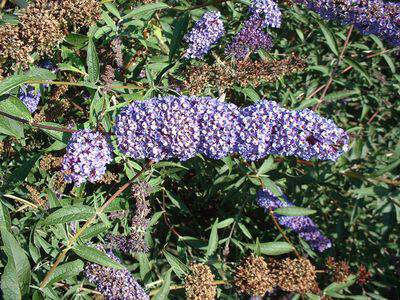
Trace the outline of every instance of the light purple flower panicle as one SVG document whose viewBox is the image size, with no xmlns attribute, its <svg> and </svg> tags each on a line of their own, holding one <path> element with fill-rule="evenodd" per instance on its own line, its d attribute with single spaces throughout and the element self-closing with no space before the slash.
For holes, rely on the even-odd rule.
<svg viewBox="0 0 400 300">
<path fill-rule="evenodd" d="M 88 180 L 93 183 L 101 179 L 106 170 L 106 165 L 112 161 L 112 149 L 108 142 L 106 137 L 101 132 L 94 132 L 88 129 L 84 129 L 73 133 L 71 138 L 68 143 L 66 153 L 63 159 L 62 168 L 66 182 L 73 182 L 77 187 Z"/>
<path fill-rule="evenodd" d="M 243 27 L 227 47 L 225 52 L 233 56 L 237 59 L 241 59 L 245 58 L 248 54 L 252 52 L 256 52 L 261 49 L 269 50 L 272 48 L 273 44 L 271 37 L 264 30 L 262 25 L 264 20 L 258 16 L 252 16 L 251 18 L 245 21 Z"/>
<path fill-rule="evenodd" d="M 24 104 L 31 113 L 34 113 L 37 109 L 37 107 L 41 98 L 41 94 L 40 90 L 35 90 L 35 87 L 31 85 L 25 85 L 19 90 L 18 97 Z"/>
<path fill-rule="evenodd" d="M 309 217 L 303 216 L 282 216 L 275 213 L 277 216 L 277 220 L 279 224 L 283 226 L 291 229 L 297 233 L 305 240 L 309 243 L 312 248 L 320 252 L 324 251 L 332 246 L 331 241 L 322 234 L 314 223 Z M 286 203 L 278 199 L 270 190 L 266 189 L 258 190 L 257 197 L 257 201 L 260 207 L 264 208 L 266 212 L 268 212 L 277 208 L 282 207 L 294 206 L 295 205 L 286 200 L 286 196 L 282 195 L 285 199 Z"/>
<path fill-rule="evenodd" d="M 263 21 L 261 25 L 263 27 L 268 27 L 279 28 L 281 25 L 281 13 L 278 6 L 276 2 L 271 0 L 254 0 L 250 6 L 249 10 L 253 17 L 257 17 L 262 18 Z"/>
<path fill-rule="evenodd" d="M 117 269 L 103 266 L 93 263 L 89 263 L 85 268 L 84 273 L 86 278 L 97 286 L 97 290 L 108 300 L 149 300 L 150 298 L 129 271 L 125 269 Z M 112 251 L 107 251 L 107 256 L 117 262 L 121 263 L 120 259 L 113 254 Z M 99 250 L 103 250 L 101 246 Z"/>
<path fill-rule="evenodd" d="M 213 11 L 207 12 L 198 20 L 193 28 L 189 33 L 185 35 L 184 39 L 189 45 L 189 46 L 184 56 L 186 58 L 195 58 L 200 59 L 204 57 L 210 50 L 212 45 L 217 43 L 220 38 L 224 35 L 225 31 L 221 17 L 220 12 Z"/>
<path fill-rule="evenodd" d="M 145 101 L 135 101 L 129 106 L 122 109 L 116 120 L 115 131 L 120 151 L 135 159 L 149 159 L 157 161 L 174 158 L 184 161 L 200 153 L 212 159 L 219 159 L 234 153 L 239 153 L 246 160 L 253 161 L 264 157 L 270 154 L 276 154 L 284 156 L 296 156 L 308 160 L 314 157 L 323 160 L 336 160 L 348 147 L 348 137 L 345 131 L 335 125 L 333 121 L 320 117 L 310 110 L 292 111 L 280 107 L 276 102 L 264 100 L 254 105 L 239 110 L 237 106 L 207 97 L 168 96 L 155 98 Z"/>
<path fill-rule="evenodd" d="M 381 0 L 347 0 L 343 1 L 321 0 L 295 0 L 297 3 L 306 5 L 310 9 L 321 15 L 324 19 L 331 20 L 335 20 L 345 25 L 352 24 L 364 35 L 374 34 L 390 43 L 394 46 L 400 46 L 400 3 L 390 2 L 385 2 Z"/>
</svg>

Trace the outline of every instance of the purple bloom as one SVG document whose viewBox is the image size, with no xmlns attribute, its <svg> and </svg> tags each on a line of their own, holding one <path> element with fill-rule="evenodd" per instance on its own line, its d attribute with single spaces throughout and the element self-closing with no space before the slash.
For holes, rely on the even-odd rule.
<svg viewBox="0 0 400 300">
<path fill-rule="evenodd" d="M 292 111 L 281 108 L 276 102 L 263 100 L 255 105 L 242 109 L 239 125 L 239 129 L 236 150 L 247 160 L 257 160 L 269 154 L 276 154 L 284 156 L 294 156 L 309 160 L 314 157 L 323 160 L 332 160 L 334 161 L 348 149 L 348 136 L 344 130 L 337 127 L 333 121 L 319 116 L 310 110 Z"/>
<path fill-rule="evenodd" d="M 250 52 L 255 52 L 261 49 L 269 50 L 272 48 L 273 44 L 271 37 L 264 31 L 263 24 L 264 20 L 258 15 L 254 15 L 244 22 L 244 26 L 239 32 L 233 39 L 226 49 L 226 53 L 233 55 L 237 59 L 242 59 L 246 57 Z"/>
<path fill-rule="evenodd" d="M 277 221 L 283 226 L 291 229 L 297 233 L 305 240 L 309 243 L 312 248 L 320 252 L 324 251 L 332 246 L 331 241 L 322 234 L 311 219 L 311 218 L 304 216 L 282 216 L 277 214 Z M 277 208 L 282 207 L 294 206 L 295 205 L 286 200 L 286 196 L 282 194 L 285 200 L 285 203 L 277 198 L 269 189 L 264 189 L 257 192 L 257 201 L 260 207 L 264 208 L 266 212 L 268 212 Z"/>
<path fill-rule="evenodd" d="M 116 269 L 99 265 L 94 263 L 89 263 L 85 268 L 84 274 L 88 280 L 96 285 L 99 292 L 108 300 L 146 300 L 150 298 L 129 271 L 125 269 Z M 112 251 L 107 251 L 107 256 L 117 262 L 121 263 L 120 259 L 113 254 Z M 102 246 L 97 248 L 104 251 Z"/>
<path fill-rule="evenodd" d="M 24 104 L 31 113 L 34 113 L 36 110 L 38 105 L 41 98 L 41 94 L 39 90 L 35 90 L 35 87 L 31 85 L 25 85 L 19 90 L 18 97 Z"/>
<path fill-rule="evenodd" d="M 101 179 L 106 170 L 106 165 L 112 161 L 112 147 L 108 144 L 107 139 L 101 132 L 94 132 L 88 129 L 84 129 L 73 133 L 71 138 L 68 143 L 67 150 L 63 160 L 62 170 L 65 176 L 65 180 L 68 182 L 73 182 L 77 187 L 88 180 L 91 182 L 95 182 Z"/>
<path fill-rule="evenodd" d="M 236 105 L 223 102 L 210 98 L 199 99 L 195 105 L 196 109 L 196 117 L 200 131 L 200 142 L 197 148 L 197 152 L 203 154 L 208 157 L 214 159 L 220 159 L 228 155 L 233 153 L 235 148 L 238 128 L 239 110 Z"/>
<path fill-rule="evenodd" d="M 343 24 L 353 24 L 364 35 L 374 34 L 396 46 L 400 45 L 400 4 L 392 2 L 385 2 L 381 0 L 372 0 L 368 1 L 364 0 L 347 0 L 338 2 L 330 0 L 296 0 L 297 3 L 304 4 L 310 9 L 321 15 L 324 19 L 331 20 L 336 20 Z"/>
<path fill-rule="evenodd" d="M 237 152 L 247 160 L 256 160 L 271 154 L 300 157 L 308 160 L 314 157 L 324 160 L 336 160 L 348 147 L 348 137 L 344 130 L 339 128 L 330 120 L 320 117 L 310 110 L 292 111 L 281 108 L 277 103 L 265 100 L 240 110 L 233 104 L 226 103 L 208 97 L 169 96 L 150 99 L 146 101 L 136 101 L 121 111 L 116 120 L 115 131 L 118 141 L 119 149 L 134 159 L 141 159 L 148 158 L 155 161 L 173 158 L 177 158 L 183 161 L 192 157 L 199 153 L 215 160 Z"/>
<path fill-rule="evenodd" d="M 281 25 L 281 13 L 277 4 L 277 3 L 271 0 L 254 0 L 251 5 L 249 10 L 252 15 L 258 19 L 262 19 L 262 27 L 270 27 L 279 28 Z"/>
<path fill-rule="evenodd" d="M 212 12 L 206 12 L 196 23 L 193 29 L 189 33 L 185 35 L 184 40 L 190 45 L 186 52 L 184 56 L 186 58 L 196 58 L 200 59 L 204 57 L 210 50 L 212 45 L 218 42 L 219 39 L 224 35 L 225 31 L 221 17 L 220 12 L 210 11 Z"/>
</svg>

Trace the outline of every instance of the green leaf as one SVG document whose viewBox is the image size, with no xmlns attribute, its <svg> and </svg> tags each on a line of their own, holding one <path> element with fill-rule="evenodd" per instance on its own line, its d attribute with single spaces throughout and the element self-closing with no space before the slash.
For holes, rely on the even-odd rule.
<svg viewBox="0 0 400 300">
<path fill-rule="evenodd" d="M 100 72 L 100 68 L 99 59 L 97 54 L 95 45 L 92 37 L 89 37 L 89 40 L 87 52 L 87 64 L 88 70 L 89 80 L 91 83 L 95 83 L 98 81 Z"/>
<path fill-rule="evenodd" d="M 213 254 L 217 248 L 218 244 L 218 218 L 214 223 L 211 229 L 211 231 L 208 245 L 207 249 L 206 256 L 209 256 Z"/>
<path fill-rule="evenodd" d="M 189 20 L 189 15 L 188 13 L 184 13 L 184 14 L 178 17 L 178 18 L 174 20 L 173 27 L 174 27 L 173 36 L 170 43 L 169 52 L 169 61 L 171 62 L 175 55 L 179 49 L 181 43 L 185 33 L 187 31 Z"/>
<path fill-rule="evenodd" d="M 89 38 L 85 35 L 78 34 L 74 33 L 72 33 L 67 36 L 66 35 L 65 41 L 70 44 L 74 46 L 81 47 L 85 45 L 88 42 Z"/>
<path fill-rule="evenodd" d="M 281 207 L 274 210 L 274 213 L 281 215 L 288 216 L 304 216 L 314 214 L 316 213 L 316 210 L 309 209 L 301 207 L 291 206 L 289 207 Z"/>
<path fill-rule="evenodd" d="M 260 175 L 262 175 L 276 168 L 276 164 L 274 164 L 274 160 L 271 156 L 267 159 L 266 159 L 258 170 L 257 174 Z"/>
<path fill-rule="evenodd" d="M 170 269 L 164 274 L 163 279 L 163 284 L 158 292 L 152 299 L 153 300 L 161 300 L 168 299 L 169 291 L 170 291 L 171 279 L 171 275 L 172 269 Z"/>
<path fill-rule="evenodd" d="M 73 206 L 63 207 L 52 213 L 45 219 L 40 223 L 43 225 L 53 225 L 60 224 L 72 221 L 81 220 L 86 220 L 96 213 L 96 209 L 90 206 L 80 205 Z"/>
<path fill-rule="evenodd" d="M 24 118 L 29 120 L 32 119 L 31 114 L 27 108 L 24 104 L 19 98 L 12 96 L 7 99 L 2 101 L 0 101 L 0 111 L 10 114 L 17 117 Z"/>
<path fill-rule="evenodd" d="M 251 234 L 245 225 L 241 223 L 238 223 L 239 228 L 240 228 L 243 233 L 247 238 L 252 239 L 252 235 Z"/>
<path fill-rule="evenodd" d="M 189 269 L 188 268 L 180 259 L 168 252 L 169 251 L 164 250 L 163 253 L 168 262 L 171 266 L 176 275 L 181 278 L 185 275 L 189 273 Z"/>
<path fill-rule="evenodd" d="M 8 231 L 10 231 L 11 226 L 11 222 L 10 215 L 6 206 L 1 202 L 0 203 L 0 228 L 1 230 L 5 229 Z"/>
<path fill-rule="evenodd" d="M 72 250 L 79 256 L 89 261 L 100 265 L 117 269 L 124 269 L 124 266 L 119 263 L 120 262 L 115 261 L 107 256 L 107 254 L 97 249 L 83 245 L 76 245 Z"/>
<path fill-rule="evenodd" d="M 1 277 L 1 287 L 2 295 L 4 300 L 11 300 L 22 299 L 22 296 L 20 288 L 18 284 L 18 278 L 16 278 L 17 273 L 14 265 L 12 262 L 8 262 L 3 270 L 3 274 Z"/>
<path fill-rule="evenodd" d="M 320 28 L 322 32 L 325 37 L 326 41 L 327 44 L 333 53 L 337 56 L 339 56 L 339 53 L 337 43 L 335 38 L 331 31 L 321 22 L 318 22 Z"/>
<path fill-rule="evenodd" d="M 292 247 L 289 243 L 285 242 L 268 242 L 266 243 L 260 243 L 259 246 L 259 250 L 261 254 L 274 256 L 275 255 L 279 255 L 287 253 L 294 251 Z M 257 251 L 257 245 L 255 244 L 245 244 L 245 246 L 253 251 Z"/>
<path fill-rule="evenodd" d="M 367 79 L 370 84 L 372 83 L 369 75 L 365 69 L 357 62 L 354 60 L 349 58 L 345 58 L 344 61 L 347 64 L 352 67 L 353 67 L 353 69 L 360 73 L 365 79 Z"/>
<path fill-rule="evenodd" d="M 123 19 L 147 17 L 153 13 L 157 10 L 159 10 L 168 8 L 170 7 L 166 4 L 161 2 L 157 3 L 152 3 L 144 5 L 141 6 L 131 11 L 123 17 Z"/>
<path fill-rule="evenodd" d="M 27 293 L 31 279 L 31 269 L 30 264 L 28 258 L 16 239 L 14 237 L 4 226 L 0 228 L 2 240 L 4 245 L 4 251 L 7 256 L 7 273 L 5 278 L 6 290 L 15 286 L 13 283 L 10 283 L 11 280 L 15 281 L 16 285 L 18 286 L 18 290 L 21 295 L 23 295 Z M 2 289 L 3 287 L 3 276 L 2 278 Z"/>
<path fill-rule="evenodd" d="M 8 77 L 1 81 L 0 82 L 0 95 L 7 93 L 17 87 L 29 81 L 36 80 L 53 80 L 57 77 L 50 71 L 45 69 L 37 68 L 33 68 L 33 69 L 21 75 L 15 75 Z"/>
<path fill-rule="evenodd" d="M 0 115 L 0 133 L 7 135 L 13 136 L 19 139 L 23 138 L 24 137 L 24 133 L 22 124 L 17 121 L 14 120 L 7 117 L 3 116 Z"/>
<path fill-rule="evenodd" d="M 323 290 L 323 294 L 326 295 L 333 295 L 352 285 L 356 282 L 357 278 L 357 276 L 355 275 L 350 275 L 346 280 L 345 282 L 334 282 L 328 286 Z"/>
<path fill-rule="evenodd" d="M 71 277 L 79 275 L 82 270 L 83 270 L 84 266 L 84 264 L 82 260 L 76 260 L 74 261 L 65 263 L 57 267 L 54 272 L 50 277 L 48 283 L 48 284 L 52 284 L 66 279 L 70 279 Z"/>
</svg>

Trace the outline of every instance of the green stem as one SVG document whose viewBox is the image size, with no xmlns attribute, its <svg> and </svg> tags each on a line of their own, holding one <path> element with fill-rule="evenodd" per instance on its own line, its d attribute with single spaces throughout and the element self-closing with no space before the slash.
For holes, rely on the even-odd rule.
<svg viewBox="0 0 400 300">
<path fill-rule="evenodd" d="M 84 224 L 67 242 L 66 248 L 61 252 L 52 266 L 40 284 L 40 288 L 43 289 L 47 284 L 51 276 L 54 272 L 58 265 L 62 262 L 65 257 L 67 253 L 72 247 L 77 240 L 84 232 L 97 218 L 97 216 L 104 212 L 105 209 L 123 192 L 139 177 L 142 175 L 145 170 L 151 166 L 153 162 L 150 161 L 147 165 L 130 180 L 118 189 L 118 191 L 111 196 L 97 211 L 92 217 L 87 220 Z"/>
</svg>

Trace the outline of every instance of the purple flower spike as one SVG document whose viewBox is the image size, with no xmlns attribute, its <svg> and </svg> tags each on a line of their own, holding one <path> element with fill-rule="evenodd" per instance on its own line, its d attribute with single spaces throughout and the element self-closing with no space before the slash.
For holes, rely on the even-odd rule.
<svg viewBox="0 0 400 300">
<path fill-rule="evenodd" d="M 331 241 L 322 234 L 311 219 L 311 218 L 304 216 L 283 216 L 276 214 L 278 223 L 283 226 L 291 229 L 295 232 L 299 234 L 302 238 L 308 242 L 312 248 L 320 252 L 324 251 L 332 246 Z M 286 196 L 282 195 L 285 199 L 286 203 L 278 199 L 269 189 L 264 189 L 257 192 L 257 201 L 260 207 L 264 208 L 266 212 L 273 210 L 280 207 L 288 207 L 295 205 L 286 200 Z"/>
<path fill-rule="evenodd" d="M 94 132 L 88 129 L 84 129 L 73 133 L 71 138 L 68 143 L 67 151 L 63 159 L 62 170 L 65 176 L 65 180 L 68 182 L 73 182 L 77 187 L 88 180 L 93 183 L 101 179 L 106 170 L 106 165 L 112 161 L 112 147 L 108 144 L 107 139 L 101 132 Z"/>
<path fill-rule="evenodd" d="M 220 12 L 210 11 L 212 12 L 206 12 L 196 23 L 193 29 L 189 33 L 185 35 L 184 40 L 190 45 L 186 52 L 184 56 L 186 58 L 194 58 L 200 59 L 204 57 L 210 50 L 212 45 L 217 43 L 220 38 L 224 35 L 225 31 L 221 17 Z"/>
<path fill-rule="evenodd" d="M 246 160 L 253 161 L 264 157 L 270 154 L 276 154 L 286 156 L 295 156 L 305 159 L 317 158 L 324 160 L 336 160 L 348 147 L 348 137 L 344 130 L 338 127 L 330 120 L 321 117 L 309 110 L 292 111 L 282 108 L 275 102 L 265 100 L 240 110 L 233 104 L 229 104 L 209 97 L 167 96 L 155 98 L 145 101 L 135 101 L 129 106 L 122 109 L 116 120 L 115 131 L 120 151 L 135 159 L 149 159 L 157 161 L 173 158 L 177 158 L 182 161 L 189 159 L 199 153 L 213 159 L 219 159 L 237 152 Z"/>
<path fill-rule="evenodd" d="M 254 15 L 244 22 L 244 26 L 239 32 L 233 39 L 226 49 L 226 53 L 232 55 L 237 59 L 242 59 L 246 57 L 250 52 L 256 52 L 261 49 L 269 50 L 272 48 L 273 44 L 271 37 L 264 31 L 263 26 L 263 19 L 258 16 L 260 15 Z"/>
<path fill-rule="evenodd" d="M 99 265 L 94 263 L 89 263 L 85 268 L 84 273 L 86 278 L 97 286 L 97 290 L 108 300 L 149 300 L 150 298 L 129 271 L 125 269 L 116 269 Z M 117 262 L 121 263 L 120 259 L 114 255 L 112 251 L 107 251 L 107 256 Z M 100 250 L 104 249 L 101 247 L 96 247 Z"/>
<path fill-rule="evenodd" d="M 34 86 L 30 85 L 25 85 L 24 87 L 20 88 L 18 95 L 18 97 L 24 104 L 31 113 L 34 113 L 36 110 L 38 105 L 41 98 L 41 94 L 39 90 L 36 91 Z"/>
<path fill-rule="evenodd" d="M 400 46 L 400 4 L 393 2 L 385 2 L 381 0 L 362 0 L 349 0 L 341 1 L 321 0 L 317 1 L 311 0 L 295 0 L 297 3 L 306 5 L 308 9 L 313 10 L 326 20 L 335 20 L 344 25 L 352 24 L 364 35 L 374 34 L 390 43 L 394 46 Z"/>
<path fill-rule="evenodd" d="M 253 17 L 262 18 L 262 27 L 268 27 L 279 28 L 281 25 L 281 13 L 278 6 L 274 1 L 270 0 L 254 0 L 250 7 L 249 11 L 253 14 Z"/>
</svg>

